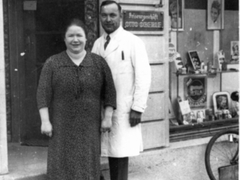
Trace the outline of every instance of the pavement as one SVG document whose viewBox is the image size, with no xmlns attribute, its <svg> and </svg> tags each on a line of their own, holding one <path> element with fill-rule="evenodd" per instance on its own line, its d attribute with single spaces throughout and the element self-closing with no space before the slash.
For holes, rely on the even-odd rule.
<svg viewBox="0 0 240 180">
<path fill-rule="evenodd" d="M 204 155 L 206 147 L 207 142 L 209 141 L 209 137 L 207 138 L 197 139 L 171 143 L 169 147 L 158 149 L 153 150 L 145 151 L 139 156 L 130 158 L 129 173 L 129 180 L 209 180 L 205 168 L 204 159 Z M 46 180 L 46 176 L 47 148 L 45 147 L 22 146 L 16 143 L 9 143 L 8 146 L 9 173 L 4 175 L 0 175 L 0 180 Z M 106 180 L 110 180 L 109 175 L 108 163 L 106 158 L 101 158 L 101 165 L 102 171 Z"/>
</svg>

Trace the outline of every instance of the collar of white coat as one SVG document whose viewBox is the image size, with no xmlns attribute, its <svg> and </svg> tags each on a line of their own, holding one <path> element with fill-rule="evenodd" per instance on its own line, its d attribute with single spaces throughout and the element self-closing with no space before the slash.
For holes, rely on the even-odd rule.
<svg viewBox="0 0 240 180">
<path fill-rule="evenodd" d="M 118 34 L 122 34 L 120 33 L 123 32 L 123 29 L 121 25 L 118 29 L 113 32 L 114 33 L 109 34 L 110 38 L 111 38 L 109 43 L 106 49 L 107 50 L 103 50 L 104 52 L 104 58 L 106 58 L 106 57 L 117 49 L 119 45 L 119 41 L 121 40 L 121 36 Z M 108 34 L 106 33 L 104 33 L 104 41 L 106 41 L 106 38 Z"/>
<path fill-rule="evenodd" d="M 113 32 L 114 33 L 108 34 L 105 32 L 104 35 L 104 39 L 106 40 L 107 35 L 111 36 L 110 37 L 110 41 L 114 39 L 117 39 L 119 37 L 117 35 L 123 31 L 123 30 L 122 26 L 118 26 L 120 27 Z"/>
</svg>

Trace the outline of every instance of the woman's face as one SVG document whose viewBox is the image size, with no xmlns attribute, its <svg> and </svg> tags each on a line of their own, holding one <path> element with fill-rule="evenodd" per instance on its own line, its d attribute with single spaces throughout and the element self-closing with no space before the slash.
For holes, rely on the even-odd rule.
<svg viewBox="0 0 240 180">
<path fill-rule="evenodd" d="M 218 18 L 219 14 L 218 10 L 215 8 L 211 8 L 211 17 L 214 23 L 215 22 L 216 22 Z"/>
<path fill-rule="evenodd" d="M 220 107 L 226 107 L 227 103 L 227 98 L 225 97 L 221 97 L 221 95 L 218 99 L 219 108 Z"/>
<path fill-rule="evenodd" d="M 67 49 L 71 52 L 76 54 L 80 53 L 85 49 L 86 41 L 86 36 L 84 31 L 83 28 L 80 27 L 76 25 L 73 25 L 69 26 L 65 34 L 65 39 L 64 39 Z"/>
</svg>

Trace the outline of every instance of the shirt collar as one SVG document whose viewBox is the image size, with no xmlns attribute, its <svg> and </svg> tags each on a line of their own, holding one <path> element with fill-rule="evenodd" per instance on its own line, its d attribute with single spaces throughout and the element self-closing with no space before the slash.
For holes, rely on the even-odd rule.
<svg viewBox="0 0 240 180">
<path fill-rule="evenodd" d="M 108 34 L 105 32 L 104 35 L 104 39 L 106 40 L 107 35 L 109 35 L 111 39 L 114 39 L 117 35 L 117 34 L 123 30 L 122 26 L 118 26 L 120 27 L 113 32 L 114 33 Z"/>
</svg>

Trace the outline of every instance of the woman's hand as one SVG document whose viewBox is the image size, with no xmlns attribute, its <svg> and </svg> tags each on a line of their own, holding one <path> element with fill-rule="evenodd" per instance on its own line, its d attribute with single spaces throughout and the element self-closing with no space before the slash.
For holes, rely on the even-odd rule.
<svg viewBox="0 0 240 180">
<path fill-rule="evenodd" d="M 49 120 L 49 115 L 48 108 L 46 107 L 44 107 L 39 110 L 41 119 L 41 133 L 44 134 L 45 134 L 50 137 L 52 136 L 52 125 Z"/>
<path fill-rule="evenodd" d="M 109 106 L 106 106 L 104 110 L 104 117 L 101 123 L 101 132 L 106 133 L 104 132 L 109 132 L 111 131 L 112 123 L 113 107 Z"/>
<path fill-rule="evenodd" d="M 49 122 L 42 122 L 41 129 L 41 133 L 46 135 L 50 137 L 52 136 L 52 124 Z"/>
<path fill-rule="evenodd" d="M 110 132 L 111 130 L 112 125 L 112 121 L 111 117 L 106 117 L 102 120 L 101 127 L 101 132 L 105 133 L 106 132 Z"/>
</svg>

